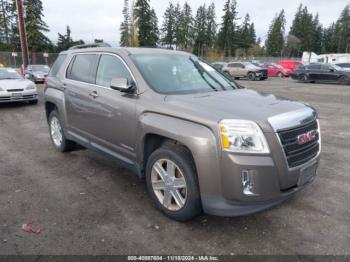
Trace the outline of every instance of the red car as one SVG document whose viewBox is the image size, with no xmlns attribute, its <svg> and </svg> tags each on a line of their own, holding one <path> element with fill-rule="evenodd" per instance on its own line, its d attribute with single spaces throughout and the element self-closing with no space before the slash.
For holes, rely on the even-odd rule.
<svg viewBox="0 0 350 262">
<path fill-rule="evenodd" d="M 290 71 L 293 72 L 294 72 L 304 67 L 304 65 L 301 61 L 293 60 L 281 60 L 277 63 L 281 66 L 286 69 L 292 70 Z"/>
<path fill-rule="evenodd" d="M 289 69 L 284 68 L 280 65 L 273 63 L 269 63 L 267 64 L 263 64 L 262 67 L 267 69 L 268 71 L 268 76 L 271 77 L 278 77 L 282 78 L 283 77 L 289 77 L 291 73 L 291 70 Z"/>
</svg>

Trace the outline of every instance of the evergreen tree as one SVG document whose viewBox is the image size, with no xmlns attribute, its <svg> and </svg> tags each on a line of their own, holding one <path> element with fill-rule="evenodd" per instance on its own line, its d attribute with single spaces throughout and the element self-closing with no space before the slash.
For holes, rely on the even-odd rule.
<svg viewBox="0 0 350 262">
<path fill-rule="evenodd" d="M 270 26 L 267 39 L 265 45 L 267 54 L 273 56 L 280 56 L 284 47 L 284 43 L 285 25 L 286 23 L 284 10 L 282 8 L 282 10 L 273 20 Z"/>
<path fill-rule="evenodd" d="M 63 34 L 58 33 L 58 36 L 57 49 L 59 52 L 62 51 L 66 50 L 73 46 L 74 44 L 73 40 L 71 36 L 71 30 L 69 26 L 67 26 L 66 29 L 66 34 L 63 35 Z"/>
<path fill-rule="evenodd" d="M 135 4 L 135 17 L 138 29 L 138 37 L 139 45 L 141 46 L 145 46 L 149 47 L 156 46 L 156 43 L 154 42 L 154 38 L 152 35 L 152 29 L 153 31 L 152 22 L 152 13 L 151 8 L 149 2 L 149 0 L 137 0 Z"/>
<path fill-rule="evenodd" d="M 215 43 L 216 43 L 217 31 L 216 17 L 215 10 L 215 4 L 213 3 L 208 7 L 207 12 L 206 19 L 207 19 L 206 38 L 206 42 L 205 44 L 207 48 L 213 48 Z"/>
<path fill-rule="evenodd" d="M 337 52 L 337 45 L 335 37 L 335 23 L 332 23 L 329 27 L 324 29 L 323 31 L 322 38 L 322 53 L 332 53 Z"/>
<path fill-rule="evenodd" d="M 194 44 L 193 53 L 201 57 L 204 53 L 206 48 L 207 48 L 206 43 L 207 45 L 207 10 L 205 4 L 198 8 L 195 20 L 195 22 L 194 29 L 195 27 Z"/>
<path fill-rule="evenodd" d="M 242 25 L 239 30 L 239 36 L 238 34 L 239 40 L 239 47 L 241 48 L 246 52 L 248 48 L 249 48 L 256 43 L 256 35 L 255 30 L 254 23 L 250 23 L 250 18 L 249 14 L 246 14 L 245 18 Z"/>
<path fill-rule="evenodd" d="M 150 39 L 151 47 L 156 47 L 159 40 L 159 36 L 158 19 L 154 9 L 152 9 L 151 12 L 151 24 Z"/>
<path fill-rule="evenodd" d="M 192 15 L 192 10 L 188 3 L 186 1 L 185 3 L 182 10 L 179 23 L 180 29 L 179 39 L 178 41 L 180 46 L 186 50 L 191 49 L 194 41 L 194 19 Z"/>
<path fill-rule="evenodd" d="M 0 43 L 8 46 L 10 43 L 11 21 L 12 11 L 11 5 L 13 1 L 5 0 L 0 0 Z"/>
<path fill-rule="evenodd" d="M 339 19 L 337 21 L 335 25 L 334 34 L 333 39 L 334 37 L 334 41 L 336 44 L 336 52 L 341 53 L 347 52 L 346 53 L 350 52 L 350 5 L 347 5 L 342 12 Z"/>
<path fill-rule="evenodd" d="M 164 14 L 163 23 L 161 31 L 163 36 L 161 42 L 169 48 L 173 48 L 172 47 L 175 42 L 175 9 L 174 5 L 170 2 L 169 1 L 169 5 L 166 10 Z"/>
<path fill-rule="evenodd" d="M 44 15 L 43 14 L 43 8 L 41 0 L 24 0 L 24 4 L 26 12 L 26 30 L 27 34 L 28 46 L 30 51 L 35 52 L 45 51 L 52 46 L 50 40 L 43 34 L 49 31 L 49 28 L 43 20 Z"/>
<path fill-rule="evenodd" d="M 124 21 L 121 23 L 120 27 L 121 35 L 120 42 L 120 46 L 129 46 L 131 45 L 131 41 L 130 24 L 131 22 L 129 10 L 129 2 L 128 0 L 124 0 L 124 7 L 122 12 L 124 17 Z"/>
<path fill-rule="evenodd" d="M 224 15 L 222 18 L 222 22 L 220 30 L 218 36 L 218 40 L 217 44 L 220 49 L 223 50 L 226 56 L 232 56 L 234 53 L 237 43 L 235 42 L 236 30 L 237 11 L 236 10 L 237 5 L 236 0 L 227 0 L 224 7 L 223 12 L 224 10 Z"/>
</svg>

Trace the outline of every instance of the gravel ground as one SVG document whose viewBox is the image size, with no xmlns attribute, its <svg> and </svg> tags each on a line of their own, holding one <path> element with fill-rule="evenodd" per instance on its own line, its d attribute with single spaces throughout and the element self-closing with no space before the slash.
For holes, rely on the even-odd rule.
<svg viewBox="0 0 350 262">
<path fill-rule="evenodd" d="M 146 192 L 145 182 L 110 160 L 90 151 L 83 151 L 66 154 L 61 154 L 55 151 L 49 139 L 42 98 L 43 87 L 39 85 L 40 95 L 40 103 L 35 106 L 17 104 L 0 106 L 0 254 L 46 254 L 50 255 L 75 254 L 216 254 L 350 254 L 350 86 L 319 84 L 300 84 L 288 79 L 271 79 L 261 82 L 240 81 L 241 84 L 254 89 L 307 102 L 319 110 L 323 139 L 323 148 L 322 159 L 318 177 L 306 190 L 276 208 L 251 216 L 235 218 L 225 218 L 203 215 L 188 223 L 180 223 L 169 220 L 156 210 Z M 40 235 L 26 233 L 21 230 L 22 224 L 31 222 L 33 227 L 44 230 Z"/>
</svg>

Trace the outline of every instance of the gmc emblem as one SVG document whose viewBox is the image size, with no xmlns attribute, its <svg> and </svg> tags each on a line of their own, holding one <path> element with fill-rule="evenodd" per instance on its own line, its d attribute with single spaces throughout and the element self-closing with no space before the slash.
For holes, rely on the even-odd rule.
<svg viewBox="0 0 350 262">
<path fill-rule="evenodd" d="M 304 134 L 302 134 L 297 137 L 297 141 L 299 145 L 301 145 L 305 144 L 314 140 L 316 140 L 317 131 L 315 130 L 311 130 L 313 131 L 310 131 Z"/>
</svg>

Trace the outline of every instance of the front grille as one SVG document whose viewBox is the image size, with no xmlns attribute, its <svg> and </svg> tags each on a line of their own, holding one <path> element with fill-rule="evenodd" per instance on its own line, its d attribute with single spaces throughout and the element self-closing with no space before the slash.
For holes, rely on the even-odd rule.
<svg viewBox="0 0 350 262">
<path fill-rule="evenodd" d="M 283 148 L 289 167 L 291 168 L 299 166 L 307 162 L 316 157 L 320 150 L 320 145 L 319 141 L 320 139 L 320 135 L 318 131 L 318 124 L 316 120 L 314 121 L 299 127 L 280 131 L 279 130 L 278 135 L 282 144 Z M 313 130 L 317 130 L 316 139 L 307 143 L 300 145 L 298 142 L 298 136 L 299 136 Z"/>
<path fill-rule="evenodd" d="M 261 73 L 262 76 L 265 77 L 268 75 L 268 71 L 264 69 L 262 70 L 257 71 L 260 73 Z"/>
<path fill-rule="evenodd" d="M 25 90 L 23 89 L 9 89 L 6 91 L 11 92 L 21 92 Z"/>
</svg>

